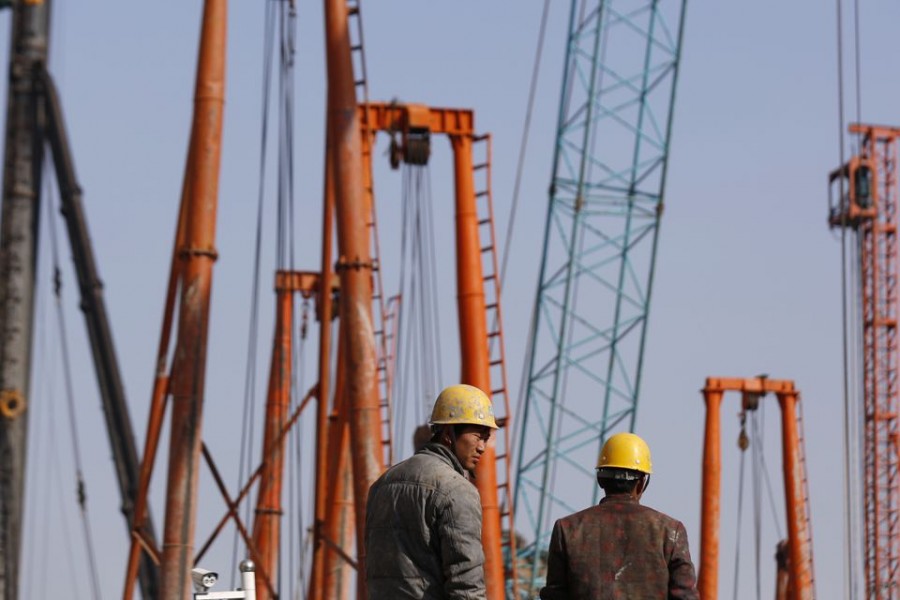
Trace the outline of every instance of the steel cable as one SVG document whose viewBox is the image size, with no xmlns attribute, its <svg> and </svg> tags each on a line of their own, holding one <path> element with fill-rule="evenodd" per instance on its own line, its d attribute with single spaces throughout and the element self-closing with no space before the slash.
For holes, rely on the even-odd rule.
<svg viewBox="0 0 900 600">
<path fill-rule="evenodd" d="M 54 293 L 61 352 L 70 435 L 72 446 L 72 454 L 75 464 L 78 501 L 87 554 L 93 597 L 97 599 L 101 598 L 96 558 L 87 505 L 87 496 L 75 408 L 70 356 L 67 338 L 67 330 L 62 302 L 62 284 L 56 228 L 54 218 L 48 218 L 53 261 L 54 285 Z M 48 194 L 54 216 L 56 213 L 55 196 Z"/>
<path fill-rule="evenodd" d="M 545 0 L 539 29 L 537 46 L 534 61 L 525 117 L 517 162 L 513 191 L 500 271 L 500 281 L 501 292 L 504 281 L 516 216 L 526 153 L 529 136 L 539 74 L 549 10 L 550 0 Z"/>
<path fill-rule="evenodd" d="M 740 568 L 739 569 L 740 558 L 742 514 L 743 508 L 745 458 L 746 453 L 743 450 L 740 455 L 739 477 L 737 507 L 737 516 L 736 520 L 737 528 L 735 548 L 733 591 L 732 597 L 738 599 L 738 592 Z"/>
<path fill-rule="evenodd" d="M 44 438 L 49 435 L 51 413 L 46 408 L 46 403 L 42 399 L 53 397 L 55 366 L 47 363 L 54 361 L 55 353 L 51 353 L 47 359 L 47 325 L 46 294 L 40 293 L 40 280 L 36 292 L 37 303 L 35 321 L 39 325 L 35 352 L 39 355 L 35 363 L 37 371 L 33 380 L 39 384 L 32 396 L 33 401 L 31 406 L 34 434 L 29 437 L 30 448 L 28 452 L 29 462 L 34 465 L 44 465 L 50 462 L 45 455 L 50 444 L 45 443 Z M 29 585 L 31 590 L 36 588 L 38 578 L 44 586 L 47 579 L 41 576 L 41 570 L 37 565 L 43 561 L 36 561 L 33 557 L 46 555 L 49 524 L 49 519 L 39 519 L 38 514 L 49 515 L 49 503 L 50 475 L 51 471 L 48 467 L 43 474 L 43 479 L 35 482 L 36 496 L 44 500 L 42 509 L 26 511 L 23 540 L 27 540 L 27 556 L 23 563 L 26 572 L 23 579 Z M 45 597 L 32 593 L 31 597 Z M 42 540 L 42 544 L 36 540 Z"/>
<path fill-rule="evenodd" d="M 848 329 L 849 325 L 848 300 L 846 211 L 841 210 L 841 262 L 842 352 L 844 427 L 844 495 L 845 499 L 844 528 L 846 559 L 845 598 L 856 599 L 857 587 L 855 563 L 856 535 L 852 510 L 854 499 L 851 483 L 855 480 L 852 456 L 856 455 L 852 439 L 851 426 L 853 413 L 850 392 L 850 382 L 851 378 Z M 844 144 L 844 88 L 842 0 L 836 0 L 837 50 L 837 62 L 839 163 L 842 167 L 845 163 Z M 843 178 L 839 178 L 839 201 L 843 206 L 844 198 Z"/>
<path fill-rule="evenodd" d="M 425 424 L 430 414 L 430 408 L 443 377 L 440 343 L 440 305 L 437 278 L 438 273 L 433 203 L 430 174 L 428 167 L 402 165 L 402 210 L 400 274 L 400 292 L 403 299 L 399 313 L 397 330 L 398 342 L 396 353 L 401 366 L 395 397 L 399 400 L 395 412 L 399 417 L 396 424 L 394 439 L 400 439 L 414 432 L 415 425 L 408 428 L 407 419 L 411 411 L 418 424 Z M 413 399 L 413 411 L 406 403 Z"/>
<path fill-rule="evenodd" d="M 237 483 L 236 489 L 240 489 L 252 470 L 252 450 L 255 419 L 256 391 L 256 356 L 258 349 L 259 288 L 262 236 L 262 226 L 265 201 L 265 174 L 267 162 L 268 131 L 271 84 L 271 75 L 275 18 L 274 2 L 264 2 L 265 8 L 263 43 L 263 68 L 259 172 L 257 195 L 257 215 L 254 246 L 253 276 L 251 290 L 251 302 L 245 375 L 243 412 Z M 231 586 L 234 587 L 239 541 L 239 533 L 235 527 L 232 542 Z M 251 511 L 251 503 L 248 498 L 244 512 L 245 522 L 249 522 Z"/>
</svg>

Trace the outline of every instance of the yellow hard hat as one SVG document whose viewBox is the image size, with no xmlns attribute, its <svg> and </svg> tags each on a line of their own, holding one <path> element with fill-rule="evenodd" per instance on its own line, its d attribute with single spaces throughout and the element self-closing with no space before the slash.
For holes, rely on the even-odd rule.
<svg viewBox="0 0 900 600">
<path fill-rule="evenodd" d="M 464 384 L 458 384 L 446 388 L 440 393 L 435 402 L 430 422 L 435 425 L 452 424 L 463 424 L 482 425 L 494 429 L 498 428 L 494 418 L 491 401 L 487 395 L 479 388 Z"/>
<path fill-rule="evenodd" d="M 652 474 L 652 461 L 649 447 L 643 439 L 633 433 L 619 433 L 608 438 L 601 451 L 597 465 L 597 469 L 626 469 L 641 472 L 647 474 Z"/>
</svg>

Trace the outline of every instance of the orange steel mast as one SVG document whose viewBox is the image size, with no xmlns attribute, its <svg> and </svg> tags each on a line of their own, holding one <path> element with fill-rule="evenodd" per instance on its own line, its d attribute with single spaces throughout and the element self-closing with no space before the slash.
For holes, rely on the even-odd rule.
<svg viewBox="0 0 900 600">
<path fill-rule="evenodd" d="M 722 398 L 726 391 L 742 392 L 743 410 L 755 410 L 760 398 L 769 393 L 776 394 L 782 415 L 782 436 L 783 468 L 788 535 L 788 571 L 787 598 L 791 600 L 806 600 L 814 598 L 812 551 L 808 496 L 804 454 L 799 412 L 799 393 L 790 380 L 772 380 L 762 377 L 746 379 L 708 378 L 703 393 L 707 411 L 706 418 L 703 466 L 701 525 L 701 542 L 698 589 L 703 600 L 715 600 L 718 596 L 718 564 L 720 505 L 721 453 L 720 419 Z"/>
<path fill-rule="evenodd" d="M 318 478 L 325 479 L 328 501 L 322 541 L 325 546 L 323 557 L 323 577 L 320 597 L 329 600 L 341 600 L 347 597 L 351 588 L 351 569 L 357 569 L 359 564 L 350 557 L 354 538 L 354 492 L 350 454 L 350 433 L 347 404 L 344 381 L 346 372 L 345 343 L 342 336 L 338 341 L 338 355 L 335 380 L 334 407 L 329 417 L 328 452 L 327 470 L 324 475 L 317 473 Z"/>
<path fill-rule="evenodd" d="M 457 297 L 459 320 L 461 363 L 461 381 L 482 388 L 496 399 L 499 393 L 506 402 L 505 381 L 491 381 L 491 368 L 503 359 L 492 359 L 489 344 L 502 334 L 499 328 L 489 333 L 487 320 L 488 308 L 485 292 L 484 254 L 494 248 L 482 246 L 482 227 L 493 224 L 491 220 L 478 214 L 477 201 L 479 196 L 489 192 L 476 192 L 474 174 L 475 168 L 488 168 L 490 159 L 478 166 L 473 164 L 473 142 L 485 138 L 476 138 L 474 131 L 474 115 L 471 110 L 435 108 L 414 104 L 392 104 L 369 103 L 362 106 L 359 120 L 363 127 L 364 143 L 371 147 L 371 139 L 377 131 L 399 132 L 403 138 L 400 148 L 393 148 L 420 164 L 426 163 L 430 150 L 421 144 L 433 133 L 449 135 L 454 157 L 457 272 Z M 512 509 L 509 505 L 504 513 L 500 507 L 497 471 L 497 436 L 494 436 L 476 470 L 476 482 L 481 498 L 483 513 L 482 537 L 485 554 L 485 575 L 488 599 L 496 600 L 506 597 L 506 574 L 504 570 L 502 521 L 507 518 L 508 529 L 507 544 L 513 544 Z M 495 413 L 504 418 L 509 412 L 508 406 L 495 406 Z M 499 296 L 491 299 L 495 316 L 499 317 Z M 508 439 L 504 436 L 503 459 L 509 456 Z M 509 463 L 506 459 L 505 482 L 510 480 Z M 364 153 L 365 160 L 371 164 L 371 152 Z M 499 277 L 494 264 L 493 278 Z M 516 585 L 514 572 L 510 580 Z M 505 425 L 505 419 L 501 417 L 500 424 Z"/>
<path fill-rule="evenodd" d="M 379 401 L 377 388 L 375 339 L 372 309 L 372 263 L 368 236 L 366 204 L 363 191 L 362 148 L 352 62 L 347 7 L 344 0 L 325 0 L 324 13 L 328 84 L 328 121 L 330 140 L 329 152 L 333 167 L 339 256 L 336 267 L 340 278 L 341 296 L 339 311 L 342 341 L 345 345 L 346 371 L 345 390 L 349 419 L 354 499 L 356 515 L 358 569 L 358 596 L 365 599 L 365 549 L 364 544 L 365 506 L 368 489 L 384 469 Z"/>
<path fill-rule="evenodd" d="M 328 498 L 326 494 L 326 478 L 322 475 L 328 471 L 328 457 L 329 411 L 331 364 L 331 323 L 333 316 L 333 306 L 331 295 L 323 283 L 331 276 L 334 218 L 334 190 L 333 169 L 331 163 L 331 124 L 326 127 L 323 222 L 322 229 L 321 262 L 321 272 L 324 276 L 319 292 L 319 300 L 317 314 L 320 322 L 316 426 L 316 464 L 313 537 L 313 552 L 309 594 L 310 600 L 322 600 L 323 578 L 323 562 L 326 549 L 322 539 L 326 516 L 326 509 Z"/>
<path fill-rule="evenodd" d="M 201 431 L 209 308 L 213 263 L 216 257 L 214 246 L 224 98 L 225 50 L 227 5 L 225 0 L 205 0 L 196 83 L 194 115 L 190 143 L 186 188 L 187 202 L 184 245 L 180 250 L 182 264 L 178 330 L 169 386 L 172 399 L 171 438 L 161 568 L 161 599 L 180 600 L 190 594 L 201 441 Z"/>
<path fill-rule="evenodd" d="M 829 225 L 856 231 L 860 277 L 858 287 L 862 336 L 862 393 L 864 490 L 864 563 L 866 587 L 865 597 L 879 600 L 900 598 L 900 441 L 900 389 L 898 385 L 898 276 L 897 237 L 898 215 L 898 141 L 900 128 L 857 124 L 850 124 L 849 131 L 860 136 L 860 153 L 829 175 L 830 187 L 840 186 L 837 203 L 829 202 Z"/>
<path fill-rule="evenodd" d="M 285 438 L 281 433 L 286 427 L 290 405 L 292 368 L 293 291 L 304 289 L 301 281 L 305 276 L 318 282 L 317 274 L 309 274 L 280 271 L 276 273 L 276 321 L 267 397 L 263 449 L 263 462 L 257 495 L 257 503 L 253 531 L 253 541 L 259 560 L 257 567 L 273 582 L 277 581 L 282 507 L 281 503 L 284 459 L 283 451 Z M 270 597 L 264 585 L 257 595 L 258 600 L 265 600 Z"/>
<path fill-rule="evenodd" d="M 194 113 L 161 335 L 134 517 L 134 524 L 123 596 L 125 600 L 132 598 L 141 551 L 147 551 L 161 566 L 161 599 L 180 600 L 190 593 L 193 540 L 196 510 L 197 480 L 201 443 L 200 435 L 212 266 L 217 254 L 214 247 L 224 92 L 225 46 L 227 9 L 226 0 L 205 0 L 196 80 Z M 168 394 L 173 396 L 172 426 L 163 549 L 156 548 L 143 532 L 147 515 L 147 496 L 160 436 Z M 178 311 L 179 322 L 173 364 L 166 375 L 167 353 L 179 287 Z"/>
</svg>

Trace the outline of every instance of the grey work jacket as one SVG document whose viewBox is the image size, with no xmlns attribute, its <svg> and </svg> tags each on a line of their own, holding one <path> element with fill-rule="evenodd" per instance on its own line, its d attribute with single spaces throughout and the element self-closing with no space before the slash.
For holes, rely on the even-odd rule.
<svg viewBox="0 0 900 600">
<path fill-rule="evenodd" d="M 486 596 L 483 570 L 484 556 L 481 543 L 482 513 L 480 498 L 476 488 L 465 476 L 462 466 L 449 448 L 437 443 L 429 443 L 410 458 L 390 468 L 371 487 L 368 495 L 365 537 L 366 547 L 366 584 L 370 600 L 432 599 L 461 600 L 484 600 Z"/>
</svg>

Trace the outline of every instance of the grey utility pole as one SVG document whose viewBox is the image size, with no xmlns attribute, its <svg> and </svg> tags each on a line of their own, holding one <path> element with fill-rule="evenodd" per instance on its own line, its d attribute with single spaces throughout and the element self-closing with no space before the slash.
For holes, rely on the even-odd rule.
<svg viewBox="0 0 900 600">
<path fill-rule="evenodd" d="M 2 196 L 0 219 L 0 600 L 16 600 L 19 596 L 20 553 L 21 549 L 27 444 L 27 430 L 34 290 L 40 187 L 43 157 L 43 126 L 36 82 L 36 65 L 45 63 L 48 49 L 49 5 L 43 0 L 20 0 L 13 3 L 13 11 Z"/>
</svg>

